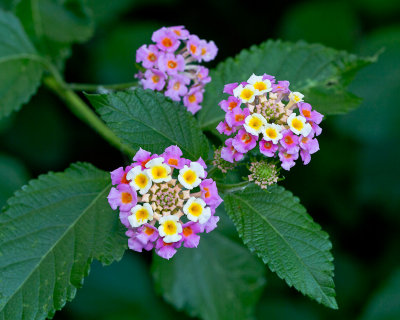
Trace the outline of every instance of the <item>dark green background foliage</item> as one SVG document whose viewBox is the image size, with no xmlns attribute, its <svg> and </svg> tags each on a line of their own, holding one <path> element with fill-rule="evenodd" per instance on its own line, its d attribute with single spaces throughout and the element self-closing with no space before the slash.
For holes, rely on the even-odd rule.
<svg viewBox="0 0 400 320">
<path fill-rule="evenodd" d="M 10 53 L 32 57 L 43 53 L 58 67 L 66 69 L 66 81 L 73 82 L 106 83 L 131 82 L 136 71 L 134 60 L 136 50 L 142 43 L 149 43 L 152 32 L 163 25 L 183 25 L 202 38 L 215 41 L 220 50 L 216 60 L 208 65 L 212 68 L 225 59 L 270 38 L 296 42 L 302 40 L 365 56 L 372 56 L 384 47 L 378 61 L 361 70 L 349 86 L 348 78 L 337 78 L 333 66 L 319 76 L 335 86 L 314 88 L 312 83 L 301 83 L 302 73 L 293 84 L 307 88 L 317 110 L 326 110 L 327 104 L 340 105 L 339 111 L 346 111 L 360 96 L 364 99 L 359 108 L 345 115 L 327 117 L 322 126 L 324 130 L 320 140 L 320 150 L 308 166 L 296 165 L 281 184 L 302 200 L 300 205 L 292 197 L 291 206 L 304 220 L 297 223 L 316 229 L 301 208 L 303 204 L 312 218 L 329 234 L 334 256 L 336 295 L 339 310 L 328 309 L 303 296 L 267 269 L 256 256 L 268 262 L 268 249 L 255 247 L 233 212 L 228 213 L 239 231 L 240 238 L 222 206 L 217 213 L 221 218 L 220 229 L 202 240 L 199 249 L 182 250 L 169 265 L 157 258 L 150 271 L 152 255 L 125 252 L 123 259 L 106 268 L 94 263 L 82 289 L 78 290 L 75 300 L 55 314 L 55 319 L 187 319 L 187 314 L 208 319 L 245 319 L 255 307 L 254 319 L 400 319 L 400 232 L 400 171 L 399 167 L 400 113 L 400 2 L 396 0 L 310 1 L 268 1 L 252 3 L 236 0 L 205 1 L 159 0 L 150 2 L 142 0 L 76 0 L 52 1 L 0 0 L 1 9 L 14 9 L 36 49 L 28 45 L 24 34 L 15 33 L 18 45 L 10 48 Z M 20 111 L 0 120 L 0 205 L 30 179 L 51 171 L 64 171 L 71 163 L 79 161 L 91 162 L 98 168 L 109 171 L 129 162 L 127 157 L 117 151 L 69 112 L 55 96 L 43 87 Z M 107 178 L 97 169 L 82 164 L 62 173 L 43 177 L 33 183 L 38 187 L 48 180 L 70 197 L 76 189 L 62 185 L 65 175 L 85 177 L 92 182 L 79 187 L 90 195 L 80 200 L 70 214 L 71 220 L 84 219 L 88 227 L 92 216 L 106 216 L 112 212 L 84 208 L 107 186 Z M 37 88 L 44 67 L 37 58 L 22 61 L 23 68 L 30 71 L 18 102 L 27 101 Z M 0 82 L 11 83 L 22 65 L 0 58 Z M 330 254 L 324 255 L 330 244 L 321 232 L 315 259 L 322 259 L 325 274 L 331 274 Z M 41 29 L 33 28 L 30 20 L 31 4 L 36 2 L 45 18 Z M 89 263 L 94 257 L 106 264 L 122 252 L 83 252 Z M 197 116 L 203 127 L 211 128 L 207 108 L 215 102 L 210 91 L 205 100 L 205 109 Z M 54 303 L 56 309 L 81 285 L 81 278 L 76 278 L 73 286 L 59 292 L 60 300 Z M 229 196 L 225 203 L 227 210 L 243 197 L 256 201 L 257 194 L 248 189 L 249 194 Z M 255 205 L 253 220 L 273 217 L 273 205 L 268 211 Z M 108 117 L 106 100 L 91 96 L 103 106 L 95 106 L 106 122 L 116 120 Z M 9 115 L 17 102 L 9 100 L 3 91 L 2 109 Z M 44 226 L 40 221 L 27 222 L 20 235 Z M 219 68 L 228 70 L 215 83 L 236 77 L 229 73 L 230 60 Z M 207 154 L 206 141 L 191 151 L 195 156 Z M 21 290 L 28 290 L 32 281 L 40 281 L 33 275 L 26 276 Z M 83 277 L 88 272 L 87 265 L 70 265 Z M 60 250 L 72 240 L 60 229 L 66 236 L 55 244 Z M 28 201 L 31 208 L 48 204 L 32 203 L 18 194 L 14 201 Z M 215 288 L 211 297 L 203 294 L 202 285 Z M 49 226 L 57 225 L 57 217 L 43 217 Z M 289 69 L 276 68 L 280 76 L 292 76 Z M 100 233 L 107 227 L 92 233 L 100 241 L 109 241 Z M 338 93 L 346 92 L 346 104 L 335 98 Z M 343 61 L 332 55 L 331 60 L 338 69 Z M 179 281 L 171 281 L 166 274 L 180 274 Z M 220 292 L 219 284 L 238 289 Z M 55 20 L 62 21 L 63 28 L 51 28 Z M 62 207 L 62 195 L 50 199 Z M 135 135 L 131 132 L 125 142 L 134 144 Z M 277 273 L 296 288 L 302 286 Z M 5 208 L 5 212 L 19 209 L 23 215 L 27 207 L 13 209 Z M 202 139 L 201 133 L 193 130 L 192 137 Z M 20 285 L 7 275 L 11 287 Z M 9 261 L 20 261 L 16 251 Z M 246 307 L 237 307 L 237 301 L 246 302 Z M 253 251 L 254 256 L 242 245 L 242 241 Z M 40 263 L 46 272 L 46 257 Z M 233 306 L 227 309 L 222 303 L 227 301 Z M 122 232 L 114 229 L 118 241 Z M 207 257 L 212 257 L 213 264 L 207 265 Z M 246 68 L 238 76 L 246 77 Z M 0 222 L 5 224 L 7 217 L 3 216 Z M 154 152 L 160 148 L 155 141 Z"/>
</svg>

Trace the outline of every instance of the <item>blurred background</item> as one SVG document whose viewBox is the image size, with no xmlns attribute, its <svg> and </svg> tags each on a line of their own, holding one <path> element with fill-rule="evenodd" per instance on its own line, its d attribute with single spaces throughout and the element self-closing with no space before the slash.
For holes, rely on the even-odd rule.
<svg viewBox="0 0 400 320">
<path fill-rule="evenodd" d="M 272 38 L 294 41 L 302 39 L 363 55 L 371 55 L 384 48 L 378 62 L 362 70 L 351 85 L 351 91 L 364 99 L 360 108 L 343 116 L 330 117 L 323 122 L 324 133 L 319 140 L 321 149 L 308 166 L 297 166 L 291 170 L 283 184 L 301 199 L 311 215 L 330 235 L 335 259 L 335 279 L 339 311 L 333 311 L 321 306 L 289 288 L 271 272 L 267 274 L 267 285 L 255 313 L 255 319 L 400 319 L 400 115 L 400 0 L 311 1 L 291 0 L 252 2 L 236 0 L 201 1 L 167 0 L 86 0 L 96 10 L 94 14 L 97 25 L 95 36 L 88 43 L 73 46 L 73 53 L 65 66 L 67 82 L 116 83 L 132 81 L 135 70 L 134 59 L 136 50 L 141 44 L 149 43 L 153 31 L 162 26 L 185 25 L 189 31 L 204 39 L 214 40 L 220 51 L 215 61 L 207 66 L 211 67 L 246 48 Z M 32 178 L 49 171 L 62 171 L 74 161 L 87 161 L 108 172 L 128 160 L 72 115 L 58 99 L 45 89 L 40 89 L 38 94 L 18 113 L 0 122 L 0 208 L 13 192 Z M 91 273 L 74 301 L 56 314 L 55 319 L 187 319 L 185 315 L 174 310 L 155 294 L 149 268 L 152 255 L 127 253 L 123 260 L 106 268 L 97 263 L 93 264 Z"/>
</svg>

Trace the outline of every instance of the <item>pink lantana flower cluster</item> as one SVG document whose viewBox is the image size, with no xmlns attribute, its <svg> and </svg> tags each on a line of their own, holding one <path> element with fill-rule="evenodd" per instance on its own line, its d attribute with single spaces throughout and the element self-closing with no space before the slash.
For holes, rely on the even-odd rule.
<svg viewBox="0 0 400 320">
<path fill-rule="evenodd" d="M 201 103 L 203 99 L 204 87 L 212 79 L 209 75 L 209 71 L 206 67 L 196 64 L 203 61 L 207 62 L 213 60 L 217 53 L 218 49 L 213 41 L 208 42 L 200 39 L 197 35 L 192 35 L 182 26 L 175 26 L 168 28 L 164 27 L 154 32 L 152 36 L 152 40 L 155 44 L 141 46 L 137 51 L 136 56 L 136 62 L 142 64 L 146 71 L 137 75 L 144 89 L 149 89 L 163 92 L 168 97 L 175 101 L 183 101 L 184 106 L 193 114 L 201 109 Z"/>
<path fill-rule="evenodd" d="M 222 201 L 218 193 L 215 181 L 207 178 L 206 165 L 202 159 L 191 161 L 183 157 L 180 148 L 176 146 L 169 146 L 162 155 L 152 154 L 144 150 L 140 149 L 133 158 L 133 163 L 125 168 L 121 167 L 111 172 L 112 187 L 108 197 L 109 204 L 113 210 L 120 209 L 119 217 L 122 223 L 127 227 L 128 245 L 130 249 L 139 252 L 155 248 L 155 252 L 160 256 L 166 259 L 173 257 L 179 247 L 183 246 L 189 248 L 197 247 L 200 240 L 200 234 L 204 232 L 210 232 L 216 228 L 219 217 L 214 215 L 216 209 Z"/>
<path fill-rule="evenodd" d="M 223 92 L 230 95 L 227 100 L 223 100 L 218 104 L 226 112 L 224 121 L 220 122 L 216 129 L 227 136 L 236 135 L 232 138 L 228 138 L 225 142 L 225 146 L 221 151 L 221 157 L 229 162 L 240 161 L 246 153 L 253 149 L 258 145 L 260 153 L 267 157 L 279 157 L 282 169 L 289 170 L 294 166 L 299 154 L 305 165 L 311 161 L 311 155 L 319 150 L 319 145 L 316 136 L 320 135 L 322 130 L 319 126 L 324 115 L 312 109 L 311 105 L 303 101 L 304 95 L 299 92 L 292 92 L 289 88 L 289 81 L 275 81 L 275 77 L 266 74 L 259 76 L 253 74 L 246 82 L 226 84 Z"/>
</svg>

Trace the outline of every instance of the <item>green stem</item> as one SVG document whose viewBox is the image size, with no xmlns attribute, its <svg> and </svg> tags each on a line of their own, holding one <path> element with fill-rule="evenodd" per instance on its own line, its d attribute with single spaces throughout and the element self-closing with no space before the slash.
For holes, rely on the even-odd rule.
<svg viewBox="0 0 400 320">
<path fill-rule="evenodd" d="M 76 91 L 95 91 L 97 92 L 103 90 L 122 90 L 134 87 L 136 87 L 138 83 L 137 81 L 133 82 L 116 84 L 109 84 L 103 85 L 93 84 L 67 83 L 69 89 Z"/>
<path fill-rule="evenodd" d="M 238 183 L 234 184 L 230 184 L 218 183 L 217 181 L 217 186 L 218 190 L 224 193 L 231 193 L 233 192 L 242 190 L 246 188 L 250 183 L 250 181 L 245 181 Z"/>
<path fill-rule="evenodd" d="M 135 150 L 122 143 L 118 137 L 113 133 L 86 103 L 62 81 L 62 82 L 53 75 L 45 78 L 44 81 L 45 85 L 59 96 L 76 116 L 91 127 L 113 146 L 130 156 L 134 156 Z"/>
</svg>

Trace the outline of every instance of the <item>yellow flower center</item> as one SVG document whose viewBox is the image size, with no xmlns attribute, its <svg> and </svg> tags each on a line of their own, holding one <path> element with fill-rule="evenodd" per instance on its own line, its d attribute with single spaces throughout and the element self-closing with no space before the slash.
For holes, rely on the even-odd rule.
<svg viewBox="0 0 400 320">
<path fill-rule="evenodd" d="M 188 210 L 190 214 L 196 217 L 199 217 L 201 214 L 203 210 L 203 208 L 200 204 L 193 202 L 190 206 Z"/>
<path fill-rule="evenodd" d="M 184 178 L 185 182 L 191 185 L 195 182 L 197 178 L 197 174 L 192 170 L 187 170 L 183 175 L 183 180 Z"/>
<path fill-rule="evenodd" d="M 160 179 L 168 177 L 167 176 L 167 171 L 165 167 L 163 166 L 154 166 L 153 168 L 152 166 L 151 172 L 152 176 L 156 179 Z"/>
<path fill-rule="evenodd" d="M 148 210 L 144 208 L 139 209 L 136 213 L 136 218 L 138 221 L 142 221 L 148 219 L 149 215 Z"/>
<path fill-rule="evenodd" d="M 267 128 L 266 131 L 266 135 L 271 139 L 276 139 L 277 137 L 277 133 L 276 129 L 272 128 Z"/>
<path fill-rule="evenodd" d="M 126 192 L 122 192 L 121 197 L 121 201 L 123 204 L 127 204 L 132 202 L 132 195 L 130 193 Z"/>
<path fill-rule="evenodd" d="M 252 129 L 258 130 L 260 129 L 262 125 L 262 121 L 258 118 L 256 117 L 252 117 L 249 122 L 249 127 L 254 128 Z"/>
<path fill-rule="evenodd" d="M 262 91 L 267 89 L 267 85 L 263 82 L 257 82 L 252 86 L 256 89 L 260 91 Z"/>
<path fill-rule="evenodd" d="M 148 179 L 146 175 L 142 173 L 140 174 L 138 174 L 135 178 L 135 182 L 138 187 L 139 185 L 139 188 L 144 189 L 148 182 Z"/>
<path fill-rule="evenodd" d="M 193 94 L 188 97 L 188 100 L 190 103 L 194 103 L 196 100 L 196 96 Z"/>
<path fill-rule="evenodd" d="M 292 125 L 296 130 L 300 131 L 302 130 L 304 126 L 303 122 L 296 118 L 295 117 L 292 121 Z"/>
<path fill-rule="evenodd" d="M 173 89 L 175 90 L 179 90 L 180 86 L 180 82 L 175 82 L 174 86 L 173 84 Z"/>
<path fill-rule="evenodd" d="M 165 38 L 161 41 L 162 45 L 166 47 L 170 47 L 172 46 L 172 42 L 170 38 L 167 37 Z"/>
<path fill-rule="evenodd" d="M 177 227 L 176 222 L 169 220 L 164 223 L 164 231 L 166 235 L 173 235 L 177 233 Z"/>
<path fill-rule="evenodd" d="M 253 91 L 247 88 L 245 88 L 245 90 L 244 88 L 240 94 L 240 97 L 245 100 L 250 100 L 253 95 Z"/>
</svg>

